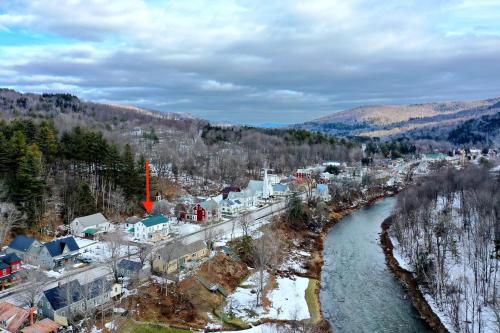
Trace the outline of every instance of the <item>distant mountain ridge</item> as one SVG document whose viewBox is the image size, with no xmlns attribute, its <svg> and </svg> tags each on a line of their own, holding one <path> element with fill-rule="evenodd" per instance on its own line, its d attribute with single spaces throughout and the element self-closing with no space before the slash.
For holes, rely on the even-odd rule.
<svg viewBox="0 0 500 333">
<path fill-rule="evenodd" d="M 156 111 L 133 106 L 91 102 L 80 99 L 76 96 L 70 94 L 54 93 L 35 94 L 31 93 L 21 93 L 10 89 L 0 88 L 0 118 L 5 119 L 24 117 L 52 120 L 59 128 L 67 125 L 71 127 L 79 125 L 101 129 L 119 128 L 130 129 L 136 126 L 146 126 L 150 124 L 176 126 L 197 122 L 207 123 L 188 114 Z"/>
<path fill-rule="evenodd" d="M 420 129 L 443 126 L 454 126 L 470 119 L 477 119 L 486 115 L 490 115 L 500 112 L 500 98 L 493 98 L 479 101 L 428 103 L 405 105 L 387 105 L 365 106 L 339 112 L 301 124 L 297 124 L 292 127 L 324 132 L 337 135 L 355 135 L 376 137 L 386 137 Z"/>
</svg>

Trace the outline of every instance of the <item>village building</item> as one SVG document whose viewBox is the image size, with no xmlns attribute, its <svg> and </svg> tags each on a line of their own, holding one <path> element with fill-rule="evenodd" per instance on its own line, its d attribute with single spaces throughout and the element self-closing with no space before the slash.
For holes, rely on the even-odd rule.
<svg viewBox="0 0 500 333">
<path fill-rule="evenodd" d="M 227 199 L 230 200 L 235 201 L 239 201 L 241 204 L 243 209 L 246 209 L 257 206 L 257 196 L 249 189 L 245 189 L 239 192 L 230 192 L 228 195 Z"/>
<path fill-rule="evenodd" d="M 187 263 L 201 259 L 209 255 L 209 251 L 204 241 L 200 240 L 190 244 L 182 244 L 172 249 L 172 251 L 166 252 L 160 251 L 153 260 L 153 271 L 170 274 L 183 268 Z"/>
<path fill-rule="evenodd" d="M 109 302 L 111 298 L 121 294 L 121 286 L 118 284 L 113 284 L 104 278 L 100 278 L 83 285 L 77 280 L 73 280 L 65 284 L 62 284 L 48 290 L 44 291 L 38 303 L 38 310 L 40 315 L 49 318 L 62 325 L 67 326 L 70 320 L 78 317 L 84 314 L 88 314 L 88 309 L 96 309 L 100 306 Z"/>
<path fill-rule="evenodd" d="M 243 208 L 243 207 L 242 203 L 238 200 L 234 200 L 226 199 L 221 202 L 220 206 L 222 215 L 235 215 L 239 213 Z"/>
<path fill-rule="evenodd" d="M 24 309 L 7 302 L 0 302 L 0 332 L 10 332 L 15 333 L 19 332 L 22 327 L 26 325 L 29 319 L 29 323 L 33 323 L 33 319 L 35 308 L 28 309 Z"/>
<path fill-rule="evenodd" d="M 168 218 L 162 215 L 158 215 L 154 216 L 150 216 L 136 223 L 134 227 L 134 238 L 141 241 L 157 241 L 163 239 L 167 237 L 170 231 L 170 225 L 171 223 Z"/>
<path fill-rule="evenodd" d="M 240 187 L 232 186 L 227 186 L 229 187 L 224 187 L 222 191 L 223 200 L 227 199 L 230 192 L 240 192 L 241 190 L 241 188 Z"/>
<path fill-rule="evenodd" d="M 256 197 L 262 199 L 266 199 L 270 198 L 273 194 L 273 188 L 271 182 L 270 182 L 267 174 L 267 170 L 264 170 L 264 176 L 262 181 L 260 180 L 250 180 L 247 187 Z"/>
<path fill-rule="evenodd" d="M 317 185 L 314 192 L 314 197 L 320 200 L 325 201 L 330 201 L 331 199 L 331 195 L 329 194 L 329 190 L 327 185 L 325 184 L 317 184 Z"/>
<path fill-rule="evenodd" d="M 219 205 L 216 201 L 212 199 L 208 199 L 200 203 L 196 203 L 191 209 L 191 220 L 195 222 L 217 221 L 221 219 L 221 209 Z"/>
<path fill-rule="evenodd" d="M 142 273 L 142 263 L 137 261 L 134 261 L 126 259 L 122 259 L 118 264 L 117 266 L 118 276 L 122 277 L 133 278 L 141 278 L 143 274 Z"/>
<path fill-rule="evenodd" d="M 62 266 L 66 264 L 74 262 L 75 258 L 79 257 L 80 251 L 79 253 L 80 248 L 74 238 L 70 236 L 45 243 L 44 246 L 52 259 L 52 263 L 48 265 L 44 263 L 44 267 L 51 268 Z M 44 253 L 44 251 L 41 252 Z"/>
<path fill-rule="evenodd" d="M 97 235 L 108 232 L 110 229 L 111 225 L 105 217 L 100 213 L 90 215 L 76 218 L 70 223 L 70 230 L 71 234 L 75 236 L 82 237 L 90 238 L 94 239 Z"/>
<path fill-rule="evenodd" d="M 73 237 L 67 237 L 42 244 L 34 238 L 18 235 L 9 245 L 6 250 L 6 254 L 15 254 L 22 260 L 27 263 L 47 269 L 51 269 L 73 261 L 74 258 L 79 255 L 79 247 Z"/>
<path fill-rule="evenodd" d="M 279 183 L 281 184 L 276 184 L 272 185 L 273 193 L 274 196 L 281 197 L 287 196 L 291 194 L 291 191 L 288 185 L 287 184 L 283 184 Z"/>
<path fill-rule="evenodd" d="M 334 180 L 336 176 L 327 172 L 324 172 L 320 174 L 319 181 L 324 184 L 328 184 L 332 182 L 333 178 Z"/>
<path fill-rule="evenodd" d="M 43 318 L 45 319 L 40 320 L 29 326 L 22 329 L 21 328 L 21 333 L 55 333 L 59 332 L 60 328 L 60 325 L 51 320 L 47 318 Z"/>
<path fill-rule="evenodd" d="M 6 253 L 14 253 L 23 260 L 27 257 L 34 257 L 39 252 L 42 245 L 39 241 L 34 238 L 21 235 L 17 235 L 11 242 L 6 249 Z"/>
<path fill-rule="evenodd" d="M 18 282 L 18 278 L 16 273 L 21 270 L 22 260 L 14 252 L 9 254 L 5 254 L 0 256 L 0 285 L 2 289 L 5 287 L 17 282 Z"/>
</svg>

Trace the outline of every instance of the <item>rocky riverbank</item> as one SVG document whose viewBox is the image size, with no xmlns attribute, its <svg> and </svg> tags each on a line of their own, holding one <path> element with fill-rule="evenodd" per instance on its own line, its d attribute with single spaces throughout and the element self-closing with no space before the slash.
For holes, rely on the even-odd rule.
<svg viewBox="0 0 500 333">
<path fill-rule="evenodd" d="M 396 259 L 393 254 L 393 245 L 390 237 L 388 233 L 392 222 L 392 217 L 388 217 L 382 224 L 382 232 L 380 236 L 381 245 L 383 249 L 388 267 L 394 275 L 406 289 L 407 292 L 413 304 L 420 314 L 422 318 L 435 332 L 442 333 L 447 333 L 448 331 L 443 324 L 440 319 L 432 310 L 430 306 L 425 299 L 424 296 L 419 288 L 416 280 L 412 273 L 402 268 Z"/>
</svg>

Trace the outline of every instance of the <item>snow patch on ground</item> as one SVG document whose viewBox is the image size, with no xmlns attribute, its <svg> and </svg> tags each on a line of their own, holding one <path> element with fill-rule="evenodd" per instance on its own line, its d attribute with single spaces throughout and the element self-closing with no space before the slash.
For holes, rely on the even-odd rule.
<svg viewBox="0 0 500 333">
<path fill-rule="evenodd" d="M 259 282 L 259 271 L 254 271 L 247 280 L 242 283 L 226 300 L 225 312 L 248 322 L 254 322 L 262 318 L 282 320 L 301 320 L 310 318 L 309 310 L 305 298 L 305 293 L 310 279 L 301 277 L 284 278 L 278 277 L 276 283 L 276 288 L 270 291 L 267 296 L 272 305 L 268 308 L 264 308 L 257 304 L 257 293 Z M 264 278 L 266 284 L 269 276 L 266 271 Z"/>
<path fill-rule="evenodd" d="M 197 224 L 189 223 L 184 223 L 180 222 L 177 226 L 178 226 L 178 228 L 180 236 L 183 236 L 191 234 L 196 232 L 202 229 L 202 226 Z"/>
<path fill-rule="evenodd" d="M 393 256 L 396 260 L 401 268 L 407 271 L 411 272 L 413 271 L 411 265 L 404 259 L 399 250 L 400 247 L 398 242 L 395 238 L 391 237 L 390 238 L 390 239 L 393 245 Z"/>
<path fill-rule="evenodd" d="M 236 331 L 225 331 L 225 333 L 281 333 L 290 332 L 289 327 L 285 326 L 279 326 L 275 324 L 271 324 L 267 323 L 258 326 L 250 327 L 252 328 Z"/>
<path fill-rule="evenodd" d="M 272 290 L 268 296 L 268 298 L 272 304 L 272 308 L 270 312 L 270 317 L 274 319 L 287 320 L 301 320 L 310 318 L 309 310 L 305 298 L 305 292 L 308 286 L 309 278 L 297 277 L 292 278 L 278 278 L 277 282 L 278 286 L 277 289 Z"/>
<path fill-rule="evenodd" d="M 98 243 L 97 241 L 89 239 L 78 237 L 73 237 L 75 240 L 80 249 L 82 249 L 84 248 L 92 245 Z"/>
<path fill-rule="evenodd" d="M 110 259 L 111 255 L 109 246 L 107 242 L 95 242 L 89 245 L 82 249 L 80 249 L 81 257 L 90 259 L 96 262 L 104 262 Z M 121 257 L 125 256 L 130 253 L 133 254 L 137 252 L 138 248 L 134 246 L 121 245 L 118 256 Z"/>
<path fill-rule="evenodd" d="M 59 272 L 52 270 L 48 271 L 44 271 L 44 272 L 48 277 L 53 278 L 61 278 L 59 277 L 63 276 L 63 272 Z"/>
</svg>

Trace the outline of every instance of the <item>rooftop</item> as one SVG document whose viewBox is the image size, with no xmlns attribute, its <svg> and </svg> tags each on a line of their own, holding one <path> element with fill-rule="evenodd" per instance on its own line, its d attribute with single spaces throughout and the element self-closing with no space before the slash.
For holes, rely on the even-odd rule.
<svg viewBox="0 0 500 333">
<path fill-rule="evenodd" d="M 100 213 L 90 215 L 81 217 L 77 217 L 78 220 L 81 225 L 85 227 L 88 227 L 107 222 L 106 218 Z"/>
<path fill-rule="evenodd" d="M 134 271 L 136 272 L 141 270 L 142 269 L 142 265 L 140 262 L 123 259 L 118 263 L 118 267 L 122 269 L 125 269 L 130 271 Z"/>
<path fill-rule="evenodd" d="M 12 332 L 17 332 L 23 325 L 29 316 L 29 311 L 25 309 L 20 308 L 14 305 L 7 302 L 0 302 L 0 322 L 5 322 L 6 324 L 5 326 L 1 325 L 9 331 Z"/>
<path fill-rule="evenodd" d="M 141 221 L 146 227 L 149 227 L 169 222 L 167 218 L 165 216 L 161 215 L 158 215 L 154 216 L 150 216 L 146 218 Z"/>
<path fill-rule="evenodd" d="M 66 248 L 71 252 L 77 251 L 79 250 L 79 246 L 78 245 L 73 237 L 67 237 L 48 242 L 43 245 L 47 248 L 49 254 L 53 257 L 61 256 Z"/>
<path fill-rule="evenodd" d="M 58 310 L 67 306 L 78 302 L 83 299 L 92 299 L 105 292 L 109 291 L 111 284 L 104 278 L 99 278 L 82 286 L 78 280 L 73 280 L 63 285 L 44 291 L 45 296 L 49 302 L 53 310 Z"/>
<path fill-rule="evenodd" d="M 40 320 L 32 325 L 22 329 L 21 332 L 24 333 L 48 333 L 57 332 L 60 327 L 58 324 L 51 320 L 47 318 Z"/>
<path fill-rule="evenodd" d="M 15 239 L 9 244 L 9 248 L 23 252 L 26 252 L 32 245 L 36 240 L 34 238 L 25 236 L 23 235 L 19 235 L 15 237 Z"/>
</svg>

